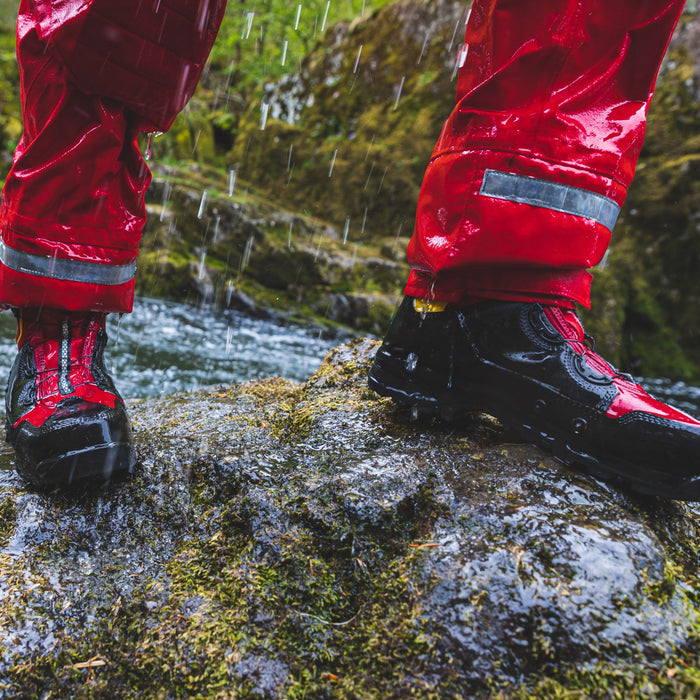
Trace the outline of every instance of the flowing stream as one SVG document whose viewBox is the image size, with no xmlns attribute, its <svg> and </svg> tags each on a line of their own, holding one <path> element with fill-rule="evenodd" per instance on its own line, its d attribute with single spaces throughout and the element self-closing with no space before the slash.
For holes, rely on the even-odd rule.
<svg viewBox="0 0 700 700">
<path fill-rule="evenodd" d="M 133 313 L 122 316 L 112 315 L 108 318 L 109 342 L 106 353 L 106 364 L 124 397 L 143 397 L 167 395 L 177 391 L 271 376 L 279 376 L 302 382 L 315 371 L 330 348 L 342 341 L 319 338 L 319 329 L 252 318 L 233 312 L 223 312 L 152 299 L 136 298 Z M 655 396 L 691 413 L 700 415 L 700 388 L 666 379 L 650 379 L 641 381 Z M 16 351 L 14 343 L 15 321 L 11 313 L 2 313 L 0 317 L 0 374 L 7 376 Z"/>
<path fill-rule="evenodd" d="M 109 340 L 105 354 L 105 363 L 124 397 L 146 397 L 167 395 L 179 391 L 264 377 L 278 376 L 297 381 L 304 381 L 318 368 L 329 349 L 342 341 L 319 338 L 319 329 L 247 317 L 233 312 L 222 312 L 152 299 L 136 298 L 133 314 L 109 315 L 107 328 Z M 2 313 L 0 317 L 0 373 L 6 378 L 16 352 L 14 341 L 15 319 L 11 313 Z"/>
</svg>

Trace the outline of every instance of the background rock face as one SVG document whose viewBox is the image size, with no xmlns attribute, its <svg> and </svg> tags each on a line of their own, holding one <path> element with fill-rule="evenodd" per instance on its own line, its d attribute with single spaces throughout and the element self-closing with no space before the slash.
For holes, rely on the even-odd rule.
<svg viewBox="0 0 700 700">
<path fill-rule="evenodd" d="M 510 696 L 560 697 L 564 690 L 655 697 L 693 694 L 697 683 L 698 614 L 697 507 L 637 497 L 563 468 L 532 446 L 511 444 L 498 425 L 484 416 L 462 426 L 419 425 L 366 389 L 365 377 L 376 343 L 361 341 L 335 349 L 315 375 L 301 386 L 277 378 L 131 404 L 141 462 L 132 479 L 65 495 L 29 492 L 10 471 L 3 472 L 1 485 L 0 686 L 4 697 L 180 697 L 468 697 L 504 693 Z"/>
</svg>

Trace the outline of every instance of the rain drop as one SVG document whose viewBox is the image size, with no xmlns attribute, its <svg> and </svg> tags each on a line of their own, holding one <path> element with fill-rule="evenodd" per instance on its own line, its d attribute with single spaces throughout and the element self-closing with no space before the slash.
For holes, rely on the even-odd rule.
<svg viewBox="0 0 700 700">
<path fill-rule="evenodd" d="M 417 61 L 417 65 L 419 65 L 420 64 L 423 57 L 430 38 L 430 32 L 426 30 L 426 34 L 422 47 L 419 57 Z"/>
<path fill-rule="evenodd" d="M 163 194 L 161 209 L 159 220 L 163 222 L 166 216 L 167 206 L 172 190 L 172 185 L 169 180 L 165 182 Z"/>
<path fill-rule="evenodd" d="M 207 198 L 207 191 L 205 190 L 204 189 L 201 199 L 197 216 L 197 218 L 201 220 L 203 216 Z"/>
<path fill-rule="evenodd" d="M 405 81 L 405 76 L 402 76 L 400 83 L 398 87 L 397 94 L 393 109 L 396 111 L 403 89 Z"/>
<path fill-rule="evenodd" d="M 250 36 L 255 15 L 255 12 L 247 12 L 247 25 L 245 35 L 245 39 L 248 39 Z"/>
<path fill-rule="evenodd" d="M 324 32 L 329 12 L 330 6 L 330 0 L 328 0 L 327 4 L 326 5 L 320 31 Z"/>
<path fill-rule="evenodd" d="M 148 161 L 151 159 L 152 155 L 151 145 L 152 143 L 153 134 L 152 132 L 148 134 L 147 144 L 144 156 L 144 160 Z"/>
<path fill-rule="evenodd" d="M 261 122 L 260 129 L 265 130 L 269 112 L 270 104 L 264 101 L 261 104 Z"/>
<path fill-rule="evenodd" d="M 361 55 L 363 49 L 363 45 L 361 44 L 358 50 L 358 51 L 353 70 L 354 75 L 357 72 Z"/>
</svg>

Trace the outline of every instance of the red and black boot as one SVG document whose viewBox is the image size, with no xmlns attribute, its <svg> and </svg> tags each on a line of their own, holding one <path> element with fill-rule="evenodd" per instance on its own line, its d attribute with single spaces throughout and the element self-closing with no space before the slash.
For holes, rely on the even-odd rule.
<svg viewBox="0 0 700 700">
<path fill-rule="evenodd" d="M 458 310 L 405 298 L 370 370 L 369 387 L 410 408 L 416 417 L 422 415 L 449 418 L 471 411 L 492 414 L 526 441 L 542 446 L 566 464 L 624 484 L 640 492 L 683 500 L 700 501 L 700 421 L 651 397 L 629 376 L 617 371 L 594 351 L 574 311 L 535 303 L 487 301 Z"/>
<path fill-rule="evenodd" d="M 23 309 L 17 312 L 18 320 L 17 342 L 19 351 L 10 373 L 6 395 L 6 418 L 7 440 L 15 450 L 17 472 L 39 487 L 67 485 L 89 477 L 109 478 L 116 473 L 131 471 L 136 461 L 128 418 L 123 402 L 104 366 L 103 353 L 107 340 L 104 314 L 69 313 L 64 311 Z"/>
</svg>

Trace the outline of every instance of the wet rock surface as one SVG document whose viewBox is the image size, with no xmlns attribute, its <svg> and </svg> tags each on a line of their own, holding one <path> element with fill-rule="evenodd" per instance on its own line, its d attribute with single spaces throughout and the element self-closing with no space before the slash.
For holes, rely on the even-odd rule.
<svg viewBox="0 0 700 700">
<path fill-rule="evenodd" d="M 130 403 L 141 461 L 133 477 L 118 483 L 50 494 L 31 491 L 11 470 L 11 454 L 3 448 L 0 487 L 0 697 L 479 697 L 558 697 L 577 690 L 585 695 L 692 696 L 697 688 L 698 608 L 697 540 L 700 511 L 696 506 L 639 497 L 566 469 L 534 447 L 511 443 L 499 425 L 482 415 L 461 426 L 416 425 L 407 414 L 367 390 L 365 377 L 376 343 L 360 340 L 333 350 L 317 373 L 302 385 L 277 378 Z"/>
</svg>

